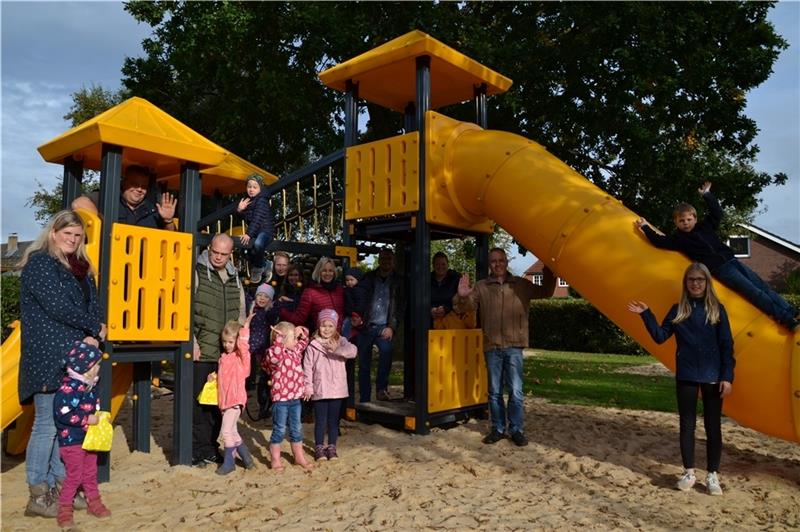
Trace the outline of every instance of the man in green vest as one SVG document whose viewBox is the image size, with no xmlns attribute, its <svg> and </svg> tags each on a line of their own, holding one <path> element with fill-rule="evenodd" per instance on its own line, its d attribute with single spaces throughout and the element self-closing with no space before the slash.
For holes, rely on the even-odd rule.
<svg viewBox="0 0 800 532">
<path fill-rule="evenodd" d="M 213 238 L 209 247 L 198 256 L 196 264 L 193 325 L 194 343 L 193 395 L 196 399 L 206 382 L 209 374 L 216 372 L 220 353 L 220 334 L 227 320 L 236 320 L 244 324 L 245 312 L 244 293 L 238 278 L 238 273 L 230 260 L 234 244 L 232 239 L 226 234 L 217 234 Z M 217 441 L 221 425 L 221 414 L 216 405 L 202 405 L 195 400 L 193 411 L 193 465 L 202 467 L 210 463 L 222 463 L 222 458 L 218 448 Z"/>
</svg>

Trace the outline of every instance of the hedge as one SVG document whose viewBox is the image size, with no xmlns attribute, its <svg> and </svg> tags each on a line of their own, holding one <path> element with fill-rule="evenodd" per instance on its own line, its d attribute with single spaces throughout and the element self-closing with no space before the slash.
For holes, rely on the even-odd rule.
<svg viewBox="0 0 800 532">
<path fill-rule="evenodd" d="M 11 331 L 9 327 L 11 323 L 19 318 L 19 303 L 20 277 L 12 275 L 3 275 L 0 279 L 0 297 L 2 304 L 2 314 L 0 318 L 2 322 L 2 340 L 4 341 Z"/>
</svg>

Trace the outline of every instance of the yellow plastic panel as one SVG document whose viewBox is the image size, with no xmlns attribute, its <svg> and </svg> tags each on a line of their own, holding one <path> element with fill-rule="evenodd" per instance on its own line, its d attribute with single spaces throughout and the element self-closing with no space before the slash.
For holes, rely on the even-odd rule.
<svg viewBox="0 0 800 532">
<path fill-rule="evenodd" d="M 345 218 L 349 220 L 400 213 L 415 212 L 418 208 L 419 194 L 418 171 L 419 166 L 418 131 L 348 148 L 346 158 L 346 203 Z"/>
<path fill-rule="evenodd" d="M 476 215 L 469 212 L 459 203 L 455 188 L 458 184 L 458 176 L 454 174 L 452 166 L 446 166 L 444 160 L 448 139 L 457 138 L 457 131 L 482 129 L 477 125 L 454 120 L 435 112 L 431 111 L 426 114 L 426 141 L 428 145 L 426 152 L 426 218 L 428 222 L 467 231 L 489 233 L 493 231 L 494 222 L 484 215 Z"/>
<path fill-rule="evenodd" d="M 430 56 L 431 98 L 430 104 L 432 109 L 473 99 L 474 87 L 486 83 L 488 95 L 504 93 L 511 86 L 512 80 L 494 71 L 428 35 L 420 31 L 415 30 L 324 71 L 319 74 L 320 79 L 325 85 L 344 92 L 348 80 L 357 83 L 359 97 L 402 113 L 409 102 L 414 102 L 416 98 L 416 57 Z"/>
<path fill-rule="evenodd" d="M 428 359 L 428 412 L 433 413 L 486 403 L 488 390 L 487 377 L 482 344 L 482 331 L 478 329 L 459 329 L 455 330 L 429 330 Z"/>
<path fill-rule="evenodd" d="M 123 147 L 123 166 L 133 163 L 147 166 L 155 170 L 157 175 L 177 175 L 182 163 L 188 161 L 196 163 L 203 167 L 221 165 L 227 153 L 223 148 L 212 142 L 144 99 L 133 97 L 62 134 L 37 149 L 47 162 L 62 163 L 69 155 L 81 161 L 85 169 L 99 170 L 101 161 L 101 147 L 104 143 Z"/>
<path fill-rule="evenodd" d="M 3 343 L 0 358 L 2 365 L 0 373 L 2 385 L 0 392 L 2 399 L 2 410 L 0 414 L 0 429 L 4 430 L 12 422 L 22 413 L 22 408 L 19 403 L 18 388 L 18 376 L 21 352 L 21 332 L 20 323 L 18 319 L 11 324 L 12 331 Z"/>
<path fill-rule="evenodd" d="M 85 234 L 86 240 L 85 245 L 87 254 L 91 264 L 95 272 L 99 272 L 99 255 L 101 236 L 102 222 L 100 218 L 95 214 L 83 209 L 77 209 L 75 212 L 80 216 L 84 223 L 85 227 Z M 95 282 L 99 283 L 99 277 L 95 274 Z"/>
<path fill-rule="evenodd" d="M 340 257 L 347 257 L 350 261 L 350 266 L 355 266 L 357 262 L 357 248 L 352 246 L 335 246 L 335 256 Z"/>
<path fill-rule="evenodd" d="M 660 320 L 680 296 L 680 280 L 689 261 L 684 255 L 655 248 L 632 226 L 637 215 L 577 173 L 536 143 L 509 133 L 454 126 L 448 139 L 439 139 L 439 145 L 445 144 L 444 152 L 435 159 L 441 167 L 438 171 L 450 174 L 458 186 L 453 187 L 454 201 L 469 216 L 487 216 L 493 219 L 549 266 L 601 311 L 673 371 L 675 367 L 675 340 L 658 346 L 650 339 L 639 316 L 627 311 L 626 304 L 633 299 L 645 301 Z M 800 441 L 800 332 L 792 334 L 759 311 L 739 295 L 717 282 L 715 287 L 729 314 L 733 334 L 736 363 L 733 393 L 725 400 L 723 412 L 743 425 L 786 440 Z"/>
<path fill-rule="evenodd" d="M 112 229 L 108 318 L 109 340 L 162 341 L 187 341 L 190 336 L 191 291 L 193 270 L 192 257 L 192 234 L 145 228 L 115 222 Z"/>
</svg>

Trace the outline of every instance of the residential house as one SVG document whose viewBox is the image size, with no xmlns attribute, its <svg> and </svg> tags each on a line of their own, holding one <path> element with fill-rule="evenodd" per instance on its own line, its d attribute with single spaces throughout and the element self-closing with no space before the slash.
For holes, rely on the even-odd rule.
<svg viewBox="0 0 800 532">
<path fill-rule="evenodd" d="M 787 275 L 796 270 L 800 269 L 800 245 L 786 240 L 757 226 L 749 224 L 737 224 L 744 230 L 738 235 L 734 235 L 729 238 L 728 244 L 734 251 L 737 259 L 754 271 L 777 291 L 781 293 L 785 288 Z"/>
<path fill-rule="evenodd" d="M 544 263 L 540 260 L 538 260 L 528 268 L 521 276 L 525 278 L 537 285 L 543 285 L 543 277 Z M 553 294 L 549 297 L 568 297 L 570 293 L 568 289 L 569 285 L 563 278 L 558 277 L 555 285 Z"/>
</svg>

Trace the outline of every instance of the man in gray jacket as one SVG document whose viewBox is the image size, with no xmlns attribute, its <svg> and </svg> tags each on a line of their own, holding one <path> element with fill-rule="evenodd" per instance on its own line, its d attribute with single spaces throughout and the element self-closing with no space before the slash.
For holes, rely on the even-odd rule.
<svg viewBox="0 0 800 532">
<path fill-rule="evenodd" d="M 543 285 L 535 285 L 526 279 L 511 275 L 508 271 L 508 261 L 505 251 L 500 248 L 493 248 L 489 253 L 490 276 L 477 282 L 471 289 L 468 274 L 462 275 L 454 302 L 469 310 L 480 308 L 480 320 L 483 333 L 483 344 L 488 376 L 488 398 L 492 430 L 482 441 L 487 444 L 493 444 L 509 435 L 517 446 L 527 445 L 528 441 L 524 434 L 523 369 L 522 349 L 529 346 L 529 315 L 531 299 L 548 297 L 552 295 L 555 281 L 550 271 L 546 269 Z M 503 383 L 510 390 L 507 408 L 503 396 Z"/>
</svg>

